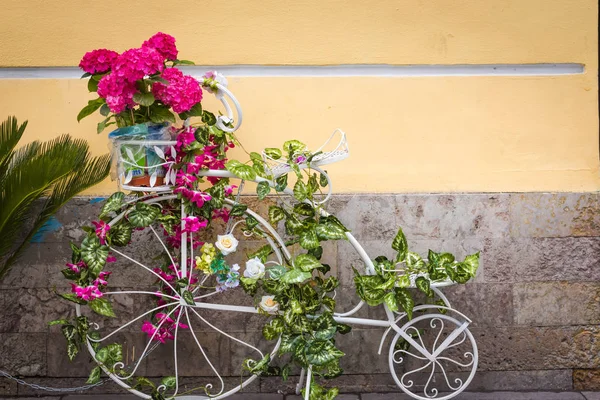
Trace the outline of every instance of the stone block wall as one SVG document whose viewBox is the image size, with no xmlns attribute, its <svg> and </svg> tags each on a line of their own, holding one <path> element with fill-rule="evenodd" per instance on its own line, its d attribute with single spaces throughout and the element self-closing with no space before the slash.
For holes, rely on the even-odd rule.
<svg viewBox="0 0 600 400">
<path fill-rule="evenodd" d="M 481 266 L 476 279 L 469 284 L 447 288 L 444 292 L 456 308 L 472 318 L 471 330 L 479 346 L 480 360 L 478 372 L 469 389 L 477 391 L 512 390 L 600 390 L 600 248 L 600 197 L 594 193 L 521 193 L 517 194 L 411 194 L 335 195 L 328 208 L 346 224 L 371 256 L 393 254 L 390 245 L 398 227 L 402 225 L 412 249 L 425 254 L 428 249 L 449 251 L 461 256 L 481 250 Z M 82 355 L 71 364 L 66 357 L 64 341 L 57 327 L 48 327 L 47 322 L 73 311 L 71 305 L 53 294 L 53 289 L 69 290 L 59 271 L 70 256 L 69 242 L 82 240 L 80 226 L 94 219 L 101 205 L 100 199 L 78 198 L 66 205 L 58 214 L 52 230 L 32 244 L 24 257 L 0 285 L 0 369 L 42 385 L 71 386 L 83 384 L 91 368 L 88 356 Z M 357 327 L 340 342 L 347 354 L 342 363 L 346 373 L 335 382 L 344 392 L 399 391 L 388 372 L 386 354 L 376 355 L 383 329 Z M 351 266 L 361 267 L 362 263 L 347 242 L 327 243 L 324 256 L 342 283 L 337 300 L 341 309 L 348 310 L 357 302 L 353 289 Z M 216 366 L 231 380 L 239 379 L 239 364 L 242 356 L 215 331 L 200 325 L 196 330 L 211 344 L 207 350 L 216 361 Z M 212 313 L 216 325 L 241 337 L 259 340 L 260 316 L 249 315 L 234 317 L 225 313 Z M 111 278 L 111 287 L 121 289 L 150 287 L 153 278 L 124 262 Z M 148 376 L 167 374 L 170 361 L 158 349 L 139 367 Z M 116 325 L 139 312 L 140 304 L 134 296 L 122 296 L 115 307 L 119 320 L 106 323 Z M 256 392 L 293 391 L 293 380 L 284 383 L 274 378 L 263 378 L 246 390 Z M 136 324 L 122 332 L 121 338 L 132 348 L 143 349 L 145 338 Z M 35 394 L 30 389 L 0 378 L 0 394 Z M 201 376 L 209 370 L 202 360 L 197 360 L 181 372 L 186 377 Z M 142 257 L 152 253 L 154 243 L 143 235 L 138 238 L 136 254 Z M 119 393 L 117 385 L 107 384 L 93 389 L 93 393 Z M 243 294 L 225 293 L 231 303 L 247 305 Z M 362 315 L 382 317 L 381 308 L 363 310 Z M 257 243 L 246 243 L 240 250 L 253 249 Z M 256 199 L 248 196 L 244 201 L 256 205 Z M 267 207 L 262 203 L 258 208 L 264 214 Z"/>
</svg>

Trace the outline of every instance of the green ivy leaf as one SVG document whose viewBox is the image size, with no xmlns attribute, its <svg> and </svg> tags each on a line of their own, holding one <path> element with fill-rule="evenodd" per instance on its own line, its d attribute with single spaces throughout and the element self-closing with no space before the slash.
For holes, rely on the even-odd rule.
<svg viewBox="0 0 600 400">
<path fill-rule="evenodd" d="M 112 305 L 109 301 L 104 298 L 98 298 L 90 301 L 89 304 L 90 308 L 95 312 L 100 315 L 111 317 L 116 317 L 113 310 Z"/>
<path fill-rule="evenodd" d="M 179 114 L 179 117 L 183 120 L 184 120 L 191 117 L 200 117 L 203 115 L 203 111 L 202 106 L 200 102 L 198 102 L 189 110 L 185 112 Z"/>
<path fill-rule="evenodd" d="M 306 185 L 302 180 L 298 180 L 295 185 L 293 190 L 294 196 L 295 199 L 300 202 L 304 201 L 308 196 L 308 189 Z"/>
<path fill-rule="evenodd" d="M 95 366 L 97 367 L 93 368 L 86 383 L 87 384 L 95 384 L 99 382 L 100 381 L 101 373 L 101 369 L 99 366 Z"/>
<path fill-rule="evenodd" d="M 49 321 L 48 324 L 49 326 L 60 325 L 65 325 L 69 324 L 69 321 L 65 319 L 59 319 L 57 320 Z"/>
<path fill-rule="evenodd" d="M 282 207 L 276 206 L 270 206 L 268 211 L 270 223 L 274 225 L 285 218 L 285 212 Z"/>
<path fill-rule="evenodd" d="M 308 363 L 316 366 L 320 366 L 328 363 L 345 355 L 338 349 L 328 340 L 315 340 L 308 343 L 305 349 L 306 358 Z"/>
<path fill-rule="evenodd" d="M 109 355 L 109 358 L 112 364 L 119 362 L 123 360 L 123 356 L 122 345 L 118 343 L 114 343 L 110 344 L 106 347 L 108 351 Z"/>
<path fill-rule="evenodd" d="M 261 247 L 254 252 L 248 255 L 249 259 L 253 258 L 258 257 L 263 263 L 267 261 L 267 258 L 273 251 L 272 247 L 268 244 Z"/>
<path fill-rule="evenodd" d="M 256 177 L 256 172 L 252 166 L 244 164 L 236 160 L 230 160 L 225 165 L 227 170 L 235 175 L 240 178 L 246 180 L 254 180 Z"/>
<path fill-rule="evenodd" d="M 237 204 L 234 204 L 230 211 L 230 216 L 243 216 L 246 211 L 248 207 L 247 205 L 243 204 L 235 203 Z"/>
<path fill-rule="evenodd" d="M 338 240 L 347 239 L 346 233 L 347 231 L 344 227 L 326 219 L 322 219 L 319 224 L 316 225 L 316 233 L 320 240 Z"/>
<path fill-rule="evenodd" d="M 392 243 L 392 248 L 398 252 L 396 259 L 396 263 L 404 261 L 408 250 L 408 246 L 406 238 L 401 228 L 400 227 L 398 232 Z"/>
<path fill-rule="evenodd" d="M 202 113 L 202 122 L 206 123 L 208 125 L 212 126 L 216 124 L 216 116 L 212 113 L 208 111 L 204 110 Z"/>
<path fill-rule="evenodd" d="M 67 342 L 71 342 L 74 341 L 76 330 L 75 326 L 69 324 L 67 325 L 63 325 L 61 329 L 61 331 Z"/>
<path fill-rule="evenodd" d="M 279 265 L 273 265 L 275 266 L 270 266 L 266 269 L 269 275 L 269 279 L 278 280 L 287 272 L 287 268 L 285 266 Z"/>
<path fill-rule="evenodd" d="M 384 297 L 384 301 L 385 303 L 392 312 L 397 312 L 399 308 L 398 302 L 397 301 L 396 294 L 392 291 L 393 292 L 388 292 Z"/>
<path fill-rule="evenodd" d="M 327 177 L 323 174 L 319 174 L 319 183 L 321 187 L 326 187 L 328 184 Z M 324 171 L 325 173 L 328 171 Z"/>
<path fill-rule="evenodd" d="M 70 361 L 73 361 L 79 350 L 77 346 L 74 342 L 68 342 L 67 347 L 67 354 Z"/>
<path fill-rule="evenodd" d="M 300 254 L 295 258 L 294 262 L 294 266 L 301 269 L 302 271 L 309 272 L 321 266 L 321 264 L 314 256 L 307 254 Z"/>
<path fill-rule="evenodd" d="M 264 150 L 265 154 L 275 160 L 277 160 L 281 158 L 282 156 L 282 152 L 280 149 L 276 148 L 265 148 Z"/>
<path fill-rule="evenodd" d="M 185 301 L 188 305 L 195 305 L 195 302 L 193 294 L 189 291 L 187 290 L 183 292 L 182 296 Z"/>
<path fill-rule="evenodd" d="M 284 191 L 287 187 L 287 185 L 288 175 L 286 174 L 280 176 L 275 179 L 276 184 L 275 189 L 276 191 L 280 192 Z"/>
<path fill-rule="evenodd" d="M 299 203 L 295 205 L 293 209 L 295 213 L 296 213 L 303 216 L 312 217 L 315 215 L 315 211 L 313 207 L 309 204 L 305 203 Z"/>
<path fill-rule="evenodd" d="M 263 200 L 269 193 L 271 188 L 267 181 L 261 181 L 257 186 L 257 193 L 259 200 Z"/>
<path fill-rule="evenodd" d="M 108 233 L 110 240 L 111 245 L 121 246 L 119 247 L 127 246 L 131 240 L 133 228 L 127 221 L 121 219 L 121 222 L 114 226 L 112 226 Z"/>
<path fill-rule="evenodd" d="M 425 264 L 423 259 L 422 259 L 420 255 L 414 252 L 408 251 L 406 254 L 405 259 L 404 261 L 409 268 L 416 269 L 421 269 L 423 268 Z"/>
<path fill-rule="evenodd" d="M 307 249 L 315 249 L 319 247 L 319 240 L 315 229 L 311 228 L 306 230 L 301 231 L 299 235 L 299 243 L 302 248 Z"/>
<path fill-rule="evenodd" d="M 151 394 L 151 400 L 165 400 L 164 396 L 157 390 L 154 390 Z"/>
<path fill-rule="evenodd" d="M 414 306 L 414 301 L 411 296 L 407 289 L 401 288 L 396 288 L 395 291 L 397 300 L 399 304 L 404 310 L 406 312 L 409 319 L 412 319 L 413 310 Z"/>
<path fill-rule="evenodd" d="M 143 106 L 149 107 L 150 106 L 155 103 L 155 98 L 153 94 L 150 92 L 144 93 L 138 92 L 134 94 L 133 99 L 134 102 Z"/>
<path fill-rule="evenodd" d="M 294 268 L 286 273 L 280 278 L 280 282 L 287 283 L 301 283 L 312 277 L 312 273 L 303 271 L 298 268 Z"/>
<path fill-rule="evenodd" d="M 249 371 L 252 374 L 259 375 L 267 371 L 269 363 L 270 363 L 270 353 L 267 353 L 261 361 L 257 362 L 253 360 L 245 360 L 244 365 Z"/>
<path fill-rule="evenodd" d="M 57 293 L 59 296 L 65 299 L 74 303 L 84 305 L 88 302 L 78 297 L 73 293 Z"/>
<path fill-rule="evenodd" d="M 257 281 L 256 279 L 247 278 L 242 276 L 241 278 L 240 276 L 240 284 L 245 292 L 253 297 L 256 293 L 258 288 Z"/>
<path fill-rule="evenodd" d="M 146 377 L 138 377 L 137 380 L 137 385 L 138 385 L 143 388 L 144 387 L 146 386 L 155 389 L 156 387 L 156 385 Z"/>
<path fill-rule="evenodd" d="M 160 214 L 160 208 L 158 207 L 141 202 L 138 202 L 135 207 L 127 216 L 129 221 L 133 227 L 146 227 L 151 225 L 156 219 Z"/>
<path fill-rule="evenodd" d="M 290 140 L 283 143 L 283 149 L 291 155 L 297 152 L 298 151 L 303 150 L 307 147 L 306 146 L 305 144 L 297 140 Z"/>
<path fill-rule="evenodd" d="M 331 313 L 324 313 L 315 320 L 313 327 L 315 331 L 314 335 L 316 339 L 327 340 L 333 338 L 337 330 L 337 324 L 334 319 Z"/>
<path fill-rule="evenodd" d="M 105 265 L 109 250 L 106 245 L 101 245 L 98 237 L 94 235 L 89 235 L 82 241 L 81 250 L 81 255 L 84 262 L 86 263 L 91 274 L 96 277 Z"/>
<path fill-rule="evenodd" d="M 479 258 L 480 254 L 478 251 L 477 253 L 470 255 L 469 255 L 464 259 L 463 263 L 471 277 L 475 277 L 477 270 L 479 266 Z"/>
<path fill-rule="evenodd" d="M 285 327 L 282 319 L 279 317 L 270 321 L 264 325 L 262 332 L 265 339 L 269 340 L 273 340 L 279 337 L 283 332 Z"/>
<path fill-rule="evenodd" d="M 170 377 L 165 377 L 161 380 L 161 384 L 165 386 L 168 390 L 169 389 L 175 388 L 177 380 L 177 378 L 173 376 L 168 376 Z"/>
<path fill-rule="evenodd" d="M 417 288 L 427 295 L 429 297 L 433 297 L 434 293 L 430 286 L 430 280 L 422 276 L 421 276 L 416 279 L 415 283 Z"/>
<path fill-rule="evenodd" d="M 61 270 L 61 272 L 66 279 L 71 280 L 76 280 L 79 278 L 79 274 L 68 268 Z"/>
</svg>

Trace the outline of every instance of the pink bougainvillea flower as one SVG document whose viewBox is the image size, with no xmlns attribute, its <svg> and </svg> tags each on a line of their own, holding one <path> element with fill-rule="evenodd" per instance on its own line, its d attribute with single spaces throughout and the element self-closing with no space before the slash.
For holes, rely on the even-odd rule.
<svg viewBox="0 0 600 400">
<path fill-rule="evenodd" d="M 66 266 L 72 271 L 76 273 L 80 273 L 83 268 L 87 268 L 87 266 L 84 261 L 79 261 L 79 262 L 75 264 L 71 263 L 67 263 Z"/>
<path fill-rule="evenodd" d="M 178 51 L 175 44 L 176 40 L 173 36 L 160 32 L 158 32 L 143 43 L 142 47 L 149 47 L 153 48 L 160 53 L 163 58 L 167 60 L 177 60 Z"/>
<path fill-rule="evenodd" d="M 95 222 L 97 221 L 92 221 L 92 224 L 96 227 L 95 232 L 100 241 L 101 244 L 104 245 L 106 244 L 106 236 L 110 229 L 110 225 L 103 221 Z"/>
<path fill-rule="evenodd" d="M 224 222 L 228 222 L 230 217 L 228 209 L 224 208 L 220 208 L 222 209 L 217 209 L 213 210 L 213 214 L 212 218 L 214 219 L 221 218 Z"/>
<path fill-rule="evenodd" d="M 307 161 L 307 157 L 303 155 L 300 155 L 296 157 L 295 161 L 297 164 L 301 164 Z"/>
<path fill-rule="evenodd" d="M 235 185 L 226 185 L 224 189 L 226 195 L 230 195 L 234 192 L 232 191 L 238 187 Z"/>
<path fill-rule="evenodd" d="M 94 285 L 99 286 L 108 284 L 107 280 L 110 275 L 112 272 L 101 271 L 99 274 L 97 279 L 95 280 L 94 281 Z"/>
<path fill-rule="evenodd" d="M 205 220 L 200 221 L 197 216 L 192 216 L 184 218 L 181 220 L 184 221 L 184 228 L 181 232 L 187 232 L 189 233 L 196 232 L 202 228 L 206 227 L 207 225 L 207 221 Z"/>
<path fill-rule="evenodd" d="M 117 52 L 111 50 L 105 49 L 98 49 L 86 53 L 80 62 L 79 67 L 85 72 L 90 74 L 103 73 L 108 72 L 112 67 L 113 63 L 119 55 Z"/>
<path fill-rule="evenodd" d="M 109 255 L 106 260 L 107 264 L 108 263 L 116 262 L 117 261 L 116 257 L 110 254 Z"/>
<path fill-rule="evenodd" d="M 199 82 L 191 76 L 184 75 L 178 68 L 167 68 L 161 73 L 161 78 L 167 80 L 168 84 L 157 82 L 153 84 L 152 91 L 156 98 L 172 108 L 174 112 L 179 113 L 189 111 L 191 108 L 202 100 L 202 90 Z"/>
<path fill-rule="evenodd" d="M 166 281 L 169 282 L 175 281 L 176 277 L 175 275 L 168 274 L 158 267 L 153 269 L 154 272 Z"/>
<path fill-rule="evenodd" d="M 76 296 L 84 300 L 89 301 L 103 296 L 102 292 L 95 285 L 91 285 L 86 287 L 82 287 L 71 283 L 72 288 L 72 292 L 76 294 Z"/>
<path fill-rule="evenodd" d="M 184 186 L 191 187 L 191 186 L 197 179 L 197 177 L 193 175 L 185 173 L 179 170 L 176 176 L 176 185 L 180 186 Z"/>
</svg>

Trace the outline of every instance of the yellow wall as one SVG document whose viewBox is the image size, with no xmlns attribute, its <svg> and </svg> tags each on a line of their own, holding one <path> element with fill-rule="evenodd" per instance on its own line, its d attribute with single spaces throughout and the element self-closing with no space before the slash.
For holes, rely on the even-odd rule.
<svg viewBox="0 0 600 400">
<path fill-rule="evenodd" d="M 590 191 L 599 190 L 597 47 L 597 2 L 593 0 L 408 0 L 364 2 L 359 0 L 235 1 L 122 2 L 114 0 L 98 2 L 52 1 L 3 0 L 0 16 L 0 67 L 75 66 L 84 52 L 101 46 L 121 50 L 138 45 L 158 29 L 176 36 L 181 56 L 205 65 L 256 64 L 264 65 L 379 64 L 481 64 L 573 62 L 585 64 L 585 74 L 557 76 L 453 77 L 341 77 L 319 78 L 295 77 L 243 77 L 230 79 L 230 87 L 244 106 L 245 120 L 239 134 L 249 150 L 281 144 L 287 138 L 298 138 L 316 147 L 338 126 L 348 133 L 352 158 L 330 167 L 337 192 L 476 191 Z M 77 123 L 74 116 L 90 97 L 83 81 L 67 79 L 0 80 L 0 116 L 13 114 L 30 121 L 26 140 L 47 139 L 63 132 L 88 139 L 97 155 L 107 150 L 106 134 L 95 135 L 96 117 Z M 116 187 L 108 182 L 94 189 L 93 193 L 108 193 Z"/>
</svg>

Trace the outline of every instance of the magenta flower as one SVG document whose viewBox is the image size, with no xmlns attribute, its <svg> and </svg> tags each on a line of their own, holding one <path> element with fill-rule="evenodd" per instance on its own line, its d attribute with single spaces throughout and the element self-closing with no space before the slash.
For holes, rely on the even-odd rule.
<svg viewBox="0 0 600 400">
<path fill-rule="evenodd" d="M 197 216 L 190 216 L 192 217 L 188 217 L 181 219 L 184 223 L 184 227 L 182 231 L 183 232 L 187 232 L 189 233 L 196 232 L 202 228 L 206 227 L 207 225 L 207 221 L 205 220 L 200 221 Z"/>
<path fill-rule="evenodd" d="M 102 292 L 95 285 L 91 285 L 86 287 L 82 287 L 71 283 L 72 288 L 72 292 L 76 294 L 76 296 L 86 301 L 89 301 L 103 296 Z"/>
<path fill-rule="evenodd" d="M 107 280 L 110 275 L 113 272 L 100 271 L 98 278 L 92 283 L 96 286 L 106 285 L 108 284 Z"/>
<path fill-rule="evenodd" d="M 191 108 L 202 100 L 202 90 L 199 82 L 191 76 L 184 75 L 178 68 L 167 68 L 162 72 L 161 77 L 169 82 L 167 85 L 160 82 L 154 83 L 152 87 L 152 91 L 155 97 L 167 105 L 172 107 L 174 112 L 179 113 L 189 111 Z"/>
<path fill-rule="evenodd" d="M 238 187 L 235 185 L 226 185 L 224 189 L 226 195 L 230 195 L 232 194 L 234 189 Z"/>
<path fill-rule="evenodd" d="M 164 59 L 158 51 L 150 47 L 142 47 L 128 50 L 119 55 L 114 62 L 112 72 L 118 78 L 130 82 L 134 82 L 142 78 L 147 75 L 155 74 L 163 71 L 164 67 Z"/>
<path fill-rule="evenodd" d="M 143 43 L 142 47 L 147 47 L 154 48 L 164 59 L 169 60 L 173 60 L 177 59 L 178 51 L 175 44 L 176 39 L 172 36 L 161 32 L 158 32 Z"/>
<path fill-rule="evenodd" d="M 307 157 L 303 155 L 300 155 L 296 157 L 295 161 L 297 164 L 301 164 L 307 161 Z"/>
<path fill-rule="evenodd" d="M 117 261 L 116 257 L 110 254 L 109 254 L 106 260 L 107 264 L 108 263 L 116 262 Z"/>
<path fill-rule="evenodd" d="M 92 221 L 92 224 L 96 227 L 95 232 L 100 241 L 101 244 L 104 245 L 106 244 L 106 236 L 110 229 L 110 225 L 103 221 L 95 222 L 97 221 Z"/>
<path fill-rule="evenodd" d="M 133 97 L 137 90 L 134 83 L 120 78 L 112 72 L 101 79 L 98 84 L 98 95 L 106 100 L 108 106 L 113 113 L 120 113 L 126 108 L 135 106 L 135 102 L 133 101 Z"/>
<path fill-rule="evenodd" d="M 230 217 L 229 212 L 229 210 L 225 208 L 220 208 L 222 209 L 217 209 L 213 210 L 213 214 L 212 218 L 214 219 L 221 218 L 224 222 L 228 222 Z"/>
<path fill-rule="evenodd" d="M 176 185 L 181 186 L 185 186 L 190 187 L 197 179 L 197 177 L 193 175 L 185 173 L 179 170 L 176 176 Z"/>
<path fill-rule="evenodd" d="M 111 50 L 105 49 L 98 49 L 86 53 L 80 62 L 79 67 L 85 72 L 91 74 L 101 73 L 108 72 L 111 68 L 113 63 L 119 55 L 117 52 Z"/>
<path fill-rule="evenodd" d="M 87 266 L 84 261 L 80 261 L 76 264 L 68 263 L 65 265 L 72 271 L 76 273 L 80 273 L 83 268 L 87 268 Z"/>
<path fill-rule="evenodd" d="M 195 130 L 192 128 L 187 128 L 177 136 L 177 143 L 175 146 L 176 150 L 179 151 L 186 147 L 192 143 L 196 140 L 194 134 Z"/>
</svg>

